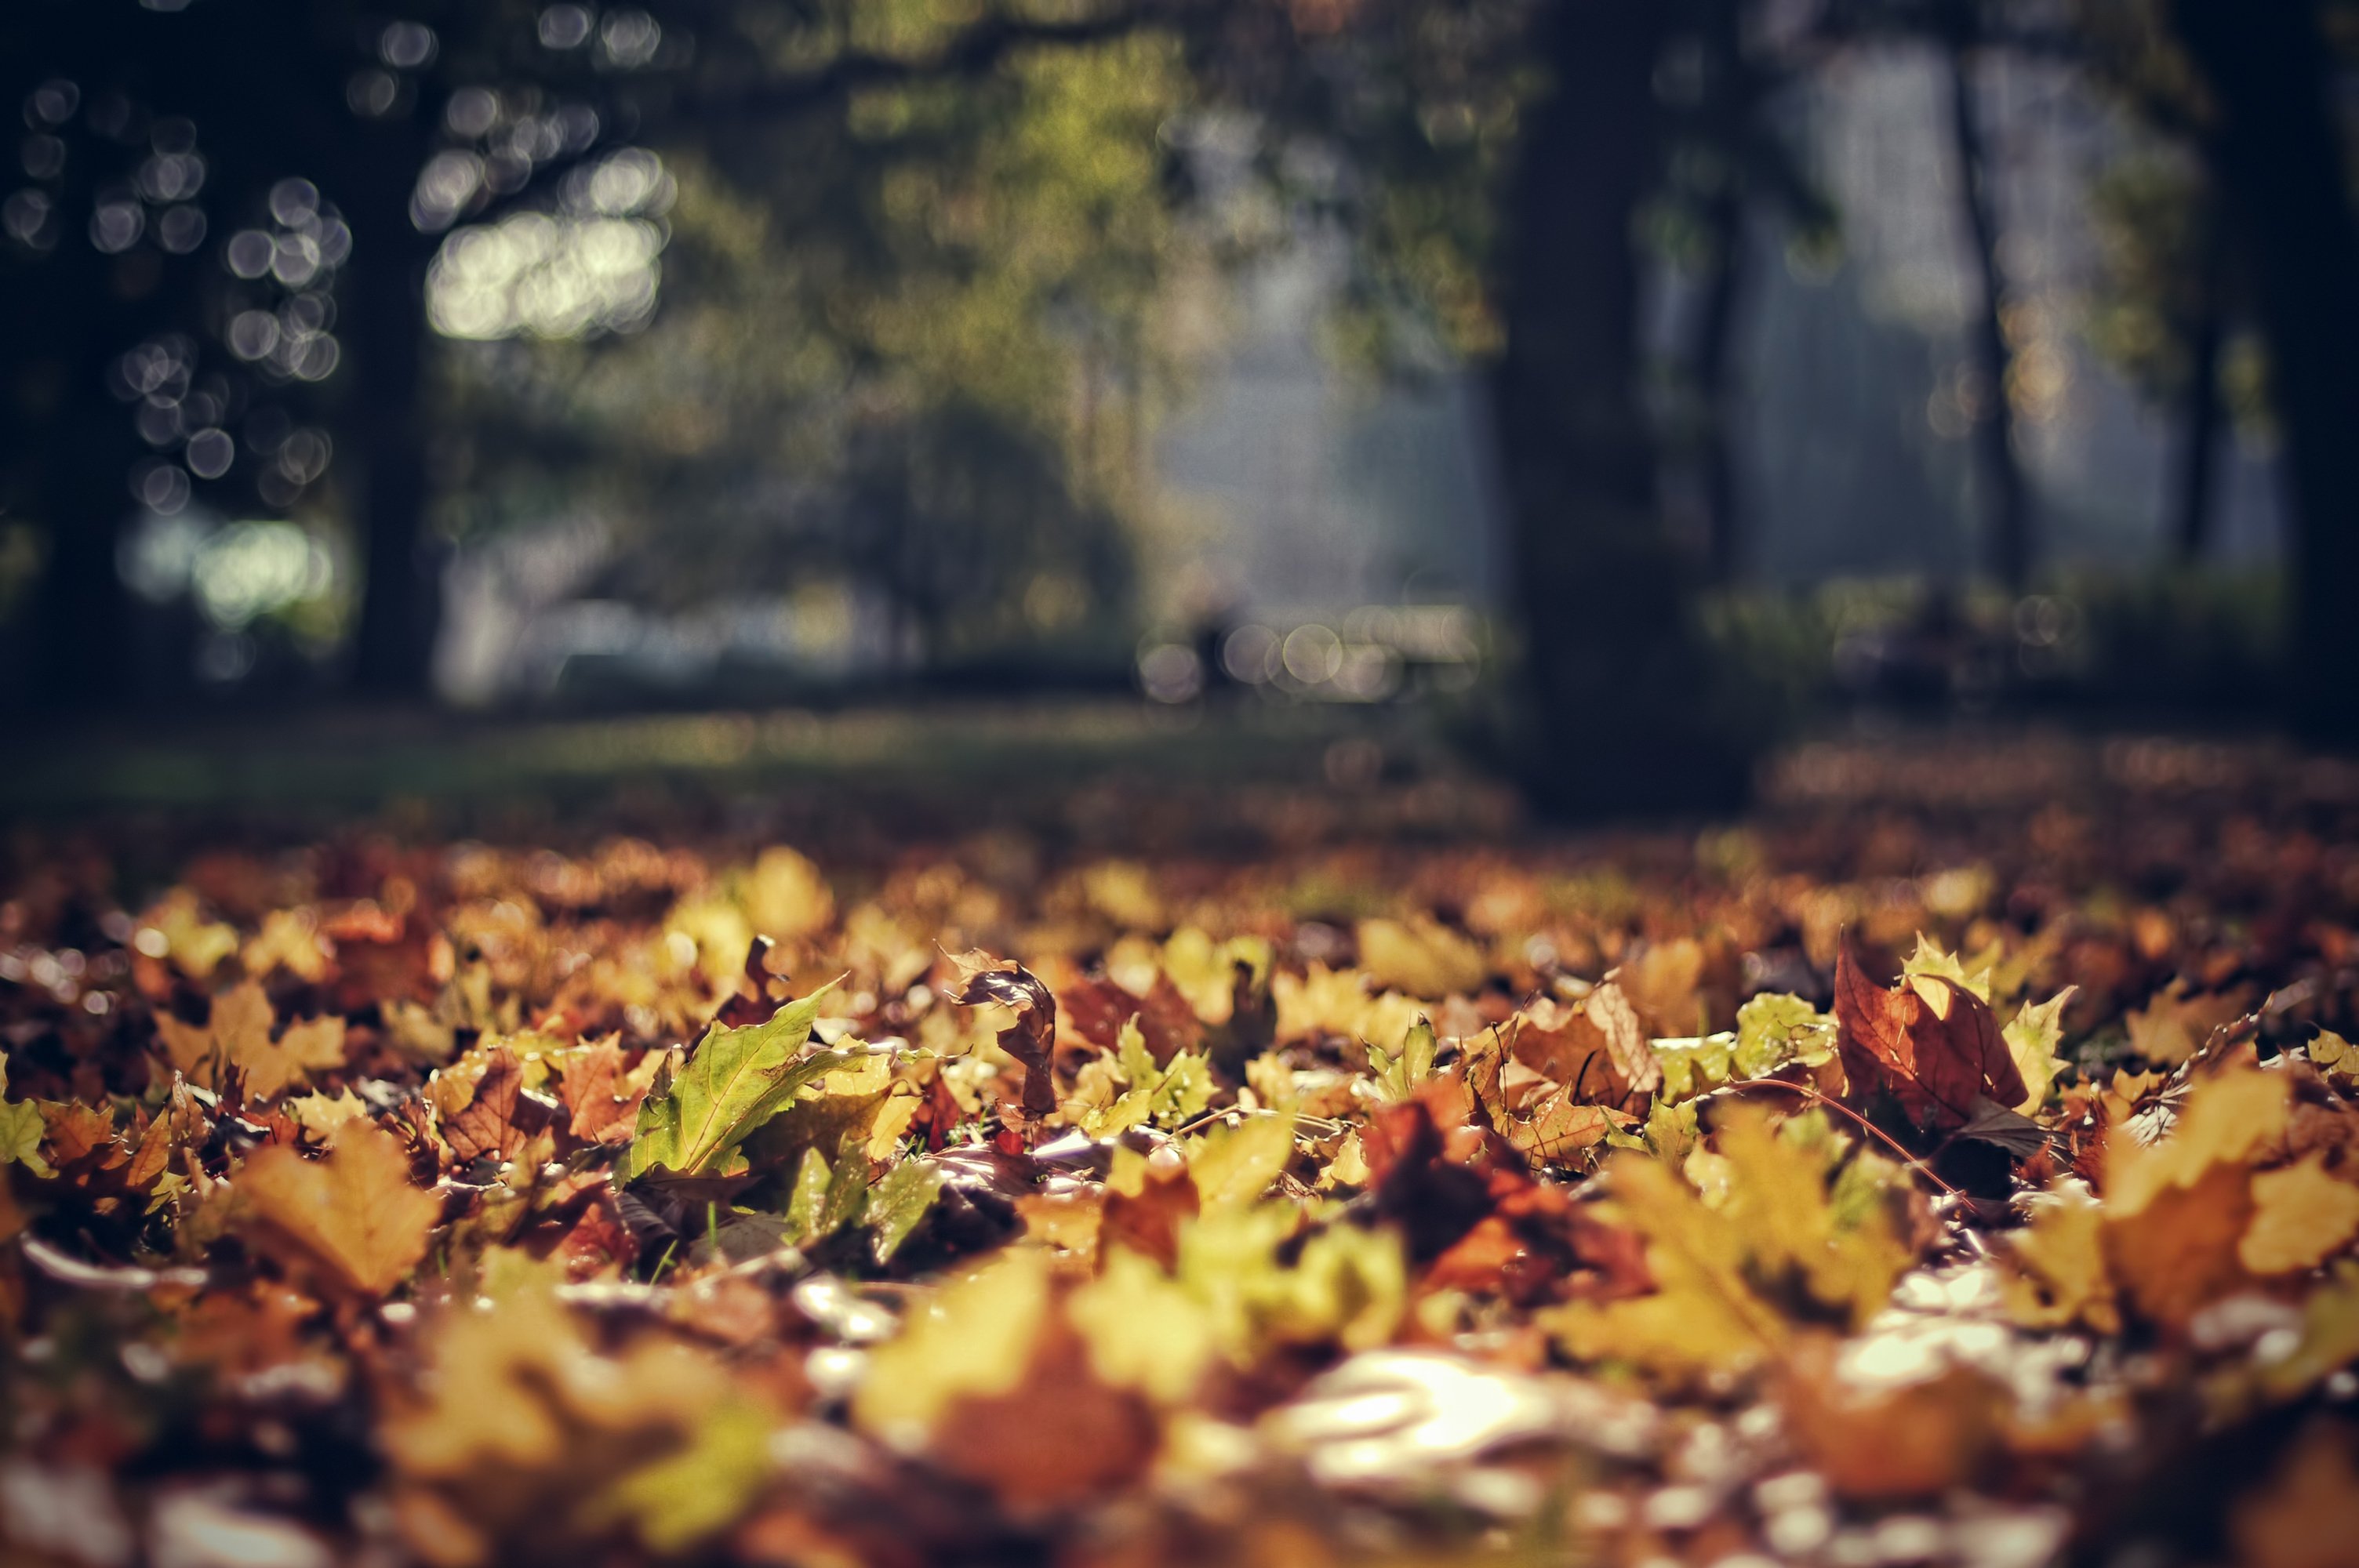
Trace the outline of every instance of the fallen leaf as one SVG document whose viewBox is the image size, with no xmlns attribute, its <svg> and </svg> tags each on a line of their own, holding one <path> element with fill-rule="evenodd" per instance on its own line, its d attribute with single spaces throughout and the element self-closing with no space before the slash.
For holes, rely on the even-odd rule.
<svg viewBox="0 0 2359 1568">
<path fill-rule="evenodd" d="M 1847 939 L 1838 953 L 1834 977 L 1835 1008 L 1843 1059 L 1854 1099 L 1864 1099 L 1879 1090 L 1890 1091 L 1910 1120 L 1921 1129 L 1954 1130 L 1973 1119 L 1977 1100 L 1987 1099 L 2006 1108 L 2022 1104 L 2028 1093 L 1989 1007 L 1969 990 L 1944 977 L 1909 977 L 1888 991 L 1869 980 L 1860 968 L 1854 946 Z"/>
<path fill-rule="evenodd" d="M 2290 1166 L 2256 1173 L 2250 1179 L 2255 1215 L 2237 1249 L 2243 1267 L 2256 1275 L 2280 1274 L 2313 1268 L 2344 1248 L 2359 1231 L 2359 1188 L 2327 1173 L 2323 1155 L 2312 1154 Z"/>
<path fill-rule="evenodd" d="M 820 1005 L 832 983 L 780 1008 L 767 1023 L 733 1030 L 714 1023 L 675 1072 L 661 1069 L 639 1107 L 634 1134 L 620 1168 L 625 1180 L 635 1179 L 660 1166 L 683 1175 L 726 1174 L 743 1163 L 737 1147 L 764 1122 L 787 1107 L 805 1086 L 853 1059 L 848 1052 L 809 1049 Z"/>
<path fill-rule="evenodd" d="M 249 1159 L 236 1181 L 251 1219 L 279 1249 L 321 1271 L 332 1282 L 362 1295 L 381 1296 L 397 1285 L 422 1259 L 442 1206 L 435 1195 L 410 1184 L 407 1157 L 398 1141 L 364 1120 L 341 1126 L 325 1159 L 311 1162 L 286 1146 L 265 1148 Z"/>
<path fill-rule="evenodd" d="M 998 1033 L 998 1045 L 1025 1069 L 1021 1105 L 1027 1118 L 1042 1119 L 1058 1109 L 1051 1068 L 1057 1014 L 1055 999 L 1034 975 L 1012 960 L 995 961 L 979 948 L 958 957 L 962 988 L 950 1000 L 965 1007 L 996 1003 L 1013 1011 L 1014 1021 Z"/>
<path fill-rule="evenodd" d="M 220 1088 L 220 1072 L 234 1066 L 243 1073 L 245 1094 L 259 1100 L 275 1098 L 291 1084 L 307 1081 L 311 1072 L 342 1068 L 345 1065 L 344 1019 L 334 1014 L 289 1023 L 277 1041 L 272 1040 L 274 1011 L 259 983 L 250 979 L 213 1000 L 206 1026 L 189 1026 L 168 1013 L 158 1013 L 156 1023 L 172 1065 L 191 1082 L 207 1088 Z"/>
</svg>

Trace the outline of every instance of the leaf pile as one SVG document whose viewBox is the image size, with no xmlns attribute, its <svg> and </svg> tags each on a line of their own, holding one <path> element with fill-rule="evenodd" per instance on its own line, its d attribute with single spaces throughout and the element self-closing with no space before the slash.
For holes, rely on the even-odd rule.
<svg viewBox="0 0 2359 1568">
<path fill-rule="evenodd" d="M 359 835 L 261 853 L 209 850 L 143 891 L 95 852 L 20 854 L 0 916 L 0 1556 L 12 1563 L 2245 1563 L 2269 1568 L 2349 1561 L 2359 1489 L 2359 854 L 2299 811 L 2256 812 L 2237 794 L 2136 782 L 2118 811 L 1792 805 L 1743 829 L 1513 846 L 1337 833 L 1253 857 L 1137 833 L 1139 858 L 1008 831 L 851 848 L 614 838 L 567 850 Z"/>
</svg>

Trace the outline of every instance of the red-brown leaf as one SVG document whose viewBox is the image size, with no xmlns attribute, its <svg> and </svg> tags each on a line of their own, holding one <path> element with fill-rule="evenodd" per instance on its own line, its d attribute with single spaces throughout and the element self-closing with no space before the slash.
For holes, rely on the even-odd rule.
<svg viewBox="0 0 2359 1568">
<path fill-rule="evenodd" d="M 1939 988 L 1940 1001 L 1929 1000 L 1919 984 L 1907 980 L 1887 990 L 1865 977 L 1848 936 L 1837 955 L 1834 1003 L 1842 1057 L 1853 1098 L 1864 1098 L 1880 1088 L 1890 1092 L 1919 1128 L 1951 1130 L 1972 1120 L 1978 1098 L 2013 1107 L 2027 1092 L 1995 1017 L 1979 997 L 1946 979 L 1924 976 L 1921 985 Z"/>
</svg>

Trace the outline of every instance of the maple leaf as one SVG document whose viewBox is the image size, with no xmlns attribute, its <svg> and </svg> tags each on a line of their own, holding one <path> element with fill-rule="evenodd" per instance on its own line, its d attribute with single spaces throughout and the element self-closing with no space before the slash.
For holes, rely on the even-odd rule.
<svg viewBox="0 0 2359 1568">
<path fill-rule="evenodd" d="M 263 1149 L 247 1161 L 237 1181 L 249 1217 L 268 1241 L 323 1272 L 332 1282 L 358 1294 L 381 1296 L 399 1283 L 421 1260 L 442 1208 L 439 1197 L 410 1184 L 408 1157 L 398 1141 L 365 1120 L 340 1126 L 325 1159 L 311 1162 L 284 1145 Z"/>
<path fill-rule="evenodd" d="M 1190 1002 L 1162 969 L 1156 968 L 1147 992 L 1136 996 L 1111 979 L 1085 979 L 1060 989 L 1057 999 L 1062 1019 L 1081 1038 L 1103 1048 L 1116 1048 L 1125 1025 L 1136 1025 L 1155 1062 L 1161 1063 L 1200 1045 L 1207 1031 Z"/>
<path fill-rule="evenodd" d="M 587 1143 L 608 1144 L 626 1141 L 633 1130 L 637 1107 L 644 1098 L 647 1082 L 635 1079 L 616 1037 L 610 1035 L 594 1043 L 558 1054 L 560 1101 L 569 1114 L 568 1131 L 571 1137 Z M 659 1065 L 651 1055 L 642 1065 L 649 1076 Z"/>
<path fill-rule="evenodd" d="M 2010 1108 L 2028 1116 L 2046 1101 L 2054 1079 L 2070 1066 L 2054 1053 L 2062 1037 L 2061 1011 L 2077 992 L 2078 987 L 2069 986 L 2044 1003 L 2035 1005 L 2027 1000 L 2001 1033 L 2026 1089 L 2025 1098 Z"/>
<path fill-rule="evenodd" d="M 2290 1166 L 2256 1173 L 2251 1180 L 2254 1217 L 2238 1243 L 2238 1260 L 2255 1275 L 2284 1274 L 2313 1268 L 2345 1247 L 2359 1231 L 2359 1187 L 2327 1172 L 2325 1154 L 2315 1152 Z"/>
<path fill-rule="evenodd" d="M 1103 1108 L 1085 1111 L 1079 1120 L 1082 1130 L 1094 1138 L 1107 1138 L 1135 1127 L 1154 1123 L 1175 1127 L 1197 1116 L 1209 1105 L 1215 1089 L 1208 1056 L 1184 1051 L 1170 1055 L 1163 1065 L 1158 1065 L 1135 1017 L 1122 1030 L 1113 1066 L 1126 1087 L 1121 1096 Z"/>
<path fill-rule="evenodd" d="M 2147 1318 L 2182 1327 L 2202 1308 L 2245 1286 L 2252 1277 L 2244 1260 L 2245 1246 L 2258 1212 L 2249 1162 L 2284 1133 L 2291 1109 L 2291 1085 L 2284 1074 L 2235 1066 L 2197 1083 L 2171 1132 L 2154 1144 L 2111 1149 L 2104 1175 L 2105 1260 L 2123 1290 Z M 2280 1193 L 2281 1215 L 2315 1218 L 2315 1205 L 2298 1184 Z M 2265 1260 L 2277 1260 L 2288 1248 L 2273 1228 L 2264 1233 L 2258 1249 Z"/>
<path fill-rule="evenodd" d="M 172 1065 L 191 1082 L 206 1088 L 220 1088 L 220 1073 L 232 1066 L 242 1071 L 246 1095 L 261 1100 L 275 1098 L 290 1085 L 307 1080 L 312 1071 L 339 1069 L 345 1065 L 344 1019 L 333 1014 L 290 1023 L 275 1043 L 271 1037 L 275 1013 L 259 982 L 249 979 L 212 1000 L 207 1025 L 195 1027 L 160 1011 L 155 1022 Z"/>
<path fill-rule="evenodd" d="M 2061 1328 L 2082 1321 L 2103 1334 L 2117 1333 L 2122 1326 L 2104 1252 L 2104 1208 L 2082 1183 L 2073 1182 L 2058 1190 L 2036 1195 L 2029 1203 L 2030 1224 L 2006 1238 L 2001 1255 L 2008 1268 L 2001 1290 L 2007 1316 L 2022 1327 L 2039 1329 Z"/>
<path fill-rule="evenodd" d="M 1430 918 L 1422 917 L 1406 922 L 1388 919 L 1362 919 L 1354 930 L 1361 968 L 1376 985 L 1430 1000 L 1478 990 L 1487 978 L 1489 966 L 1479 947 L 1463 935 Z"/>
<path fill-rule="evenodd" d="M 1506 1050 L 1514 1058 L 1565 1089 L 1573 1102 L 1631 1109 L 1640 1106 L 1663 1083 L 1663 1069 L 1643 1032 L 1638 1014 L 1618 987 L 1608 981 L 1596 987 L 1576 1010 L 1563 1008 L 1544 998 L 1518 1012 L 1507 1025 Z"/>
<path fill-rule="evenodd" d="M 462 1108 L 441 1118 L 441 1130 L 455 1161 L 462 1162 L 487 1156 L 504 1160 L 512 1158 L 522 1149 L 533 1125 L 540 1121 L 535 1102 L 523 1097 L 523 1065 L 509 1045 L 494 1046 L 484 1074 L 474 1086 L 473 1097 Z"/>
<path fill-rule="evenodd" d="M 1911 1255 L 1881 1203 L 1839 1204 L 1827 1181 L 1828 1153 L 1799 1132 L 1777 1130 L 1766 1111 L 1741 1107 L 1714 1135 L 1726 1176 L 1716 1206 L 1659 1160 L 1634 1152 L 1616 1154 L 1604 1168 L 1612 1200 L 1603 1217 L 1643 1237 L 1654 1292 L 1604 1303 L 1576 1302 L 1543 1317 L 1573 1356 L 1585 1359 L 1623 1359 L 1674 1376 L 1743 1371 L 1783 1353 L 1794 1331 L 1781 1292 L 1841 1312 L 1856 1326 L 1882 1306 Z"/>
<path fill-rule="evenodd" d="M 1889 991 L 1873 983 L 1860 968 L 1854 946 L 1846 939 L 1838 953 L 1833 981 L 1842 1055 L 1854 1100 L 1864 1100 L 1881 1088 L 1891 1093 L 1912 1122 L 1921 1129 L 1954 1130 L 1973 1119 L 1979 1099 L 2007 1107 L 2021 1104 L 2027 1091 L 1991 1011 L 1977 996 L 1954 981 L 1937 976 L 1908 977 Z"/>
<path fill-rule="evenodd" d="M 1058 1109 L 1051 1067 L 1057 1013 L 1055 998 L 1037 977 L 1013 960 L 994 960 L 981 949 L 973 949 L 955 958 L 961 972 L 961 988 L 950 1000 L 961 1006 L 1000 1005 L 1011 1010 L 1015 1018 L 997 1036 L 999 1046 L 1025 1069 L 1021 1105 L 1027 1118 L 1044 1118 Z"/>
<path fill-rule="evenodd" d="M 2132 1009 L 2123 1017 L 2133 1050 L 2151 1062 L 2171 1065 L 2184 1063 L 2219 1031 L 2244 1013 L 2244 998 L 2238 993 L 2190 995 L 2186 977 L 2175 977 L 2164 989 L 2152 996 L 2143 1009 Z"/>
<path fill-rule="evenodd" d="M 763 1123 L 790 1104 L 804 1087 L 854 1058 L 849 1052 L 810 1049 L 811 1030 L 830 984 L 780 1008 L 767 1023 L 734 1029 L 713 1024 L 676 1071 L 660 1069 L 638 1109 L 634 1134 L 620 1167 L 625 1180 L 634 1180 L 659 1167 L 685 1175 L 723 1175 L 744 1167 L 738 1146 Z"/>
</svg>

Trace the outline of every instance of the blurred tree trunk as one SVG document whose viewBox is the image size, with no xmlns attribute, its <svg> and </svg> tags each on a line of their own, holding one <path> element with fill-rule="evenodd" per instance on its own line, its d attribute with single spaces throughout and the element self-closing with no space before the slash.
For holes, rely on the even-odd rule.
<svg viewBox="0 0 2359 1568">
<path fill-rule="evenodd" d="M 2225 324 L 2226 228 L 2223 216 L 2212 214 L 2204 239 L 2193 336 L 2190 345 L 2189 381 L 2171 535 L 2176 559 L 2182 565 L 2199 564 L 2212 549 L 2214 518 L 2215 454 L 2221 434 L 2219 374 Z"/>
<path fill-rule="evenodd" d="M 2011 592 L 2021 592 L 2029 579 L 2032 552 L 2028 492 L 2015 449 L 2013 417 L 2007 385 L 2010 356 L 2003 324 L 2004 284 L 1998 255 L 1999 233 L 1987 164 L 1986 143 L 1972 75 L 1977 40 L 1972 5 L 1956 5 L 1948 52 L 1952 145 L 1962 187 L 1962 200 L 1979 278 L 1981 307 L 1970 330 L 1971 346 L 1983 391 L 1980 406 L 1974 410 L 1973 434 L 1983 484 L 1987 487 L 1984 503 L 1988 569 Z"/>
<path fill-rule="evenodd" d="M 363 596 L 353 650 L 353 680 L 355 689 L 378 698 L 423 699 L 431 696 L 432 655 L 440 622 L 442 561 L 426 525 L 429 495 L 423 385 L 429 331 L 423 300 L 425 270 L 435 245 L 411 222 L 408 199 L 428 147 L 417 116 L 387 125 L 353 127 L 349 167 L 332 190 L 350 193 L 347 215 L 355 238 L 344 281 L 350 292 L 342 321 L 351 353 L 349 375 L 362 443 L 356 494 L 358 532 L 364 545 Z"/>
<path fill-rule="evenodd" d="M 2354 222 L 2341 143 L 2330 111 L 2328 58 L 2314 10 L 2296 0 L 2173 0 L 2178 27 L 2211 92 L 2217 114 L 2213 152 L 2229 211 L 2239 223 L 2270 359 L 2274 408 L 2285 430 L 2292 492 L 2293 717 L 2310 738 L 2343 745 L 2359 741 L 2359 643 L 2349 628 L 2354 592 L 2359 594 L 2359 449 L 2350 425 L 2359 406 L 2359 222 Z"/>
<path fill-rule="evenodd" d="M 68 350 L 38 368 L 57 398 L 54 415 L 46 422 L 51 446 L 39 463 L 38 516 L 46 530 L 45 554 L 36 613 L 34 705 L 72 717 L 118 709 L 131 698 L 131 603 L 116 565 L 124 521 L 133 503 L 125 488 L 137 448 L 130 434 L 130 413 L 106 391 L 107 343 L 100 340 L 109 319 L 92 303 L 70 305 Z M 105 269 L 95 257 L 77 266 L 53 269 L 71 275 L 68 297 L 100 292 Z"/>
<path fill-rule="evenodd" d="M 1709 670 L 1692 623 L 1689 575 L 1658 515 L 1654 447 L 1638 395 L 1639 263 L 1633 231 L 1637 210 L 1658 178 L 1660 146 L 1652 73 L 1672 19 L 1655 0 L 1560 0 L 1538 23 L 1554 87 L 1523 121 L 1502 279 L 1507 341 L 1497 372 L 1497 408 L 1524 635 L 1524 669 L 1535 728 L 1522 758 L 1532 795 L 1540 807 L 1566 816 L 1723 806 L 1743 793 L 1742 755 L 1706 714 Z"/>
<path fill-rule="evenodd" d="M 1733 178 L 1715 194 L 1706 212 L 1714 251 L 1713 269 L 1704 293 L 1694 352 L 1693 374 L 1702 421 L 1701 466 L 1707 529 L 1707 570 L 1712 581 L 1725 583 L 1735 578 L 1741 562 L 1743 537 L 1732 445 L 1734 401 L 1731 380 L 1738 301 L 1744 284 L 1747 250 L 1745 201 Z"/>
</svg>

